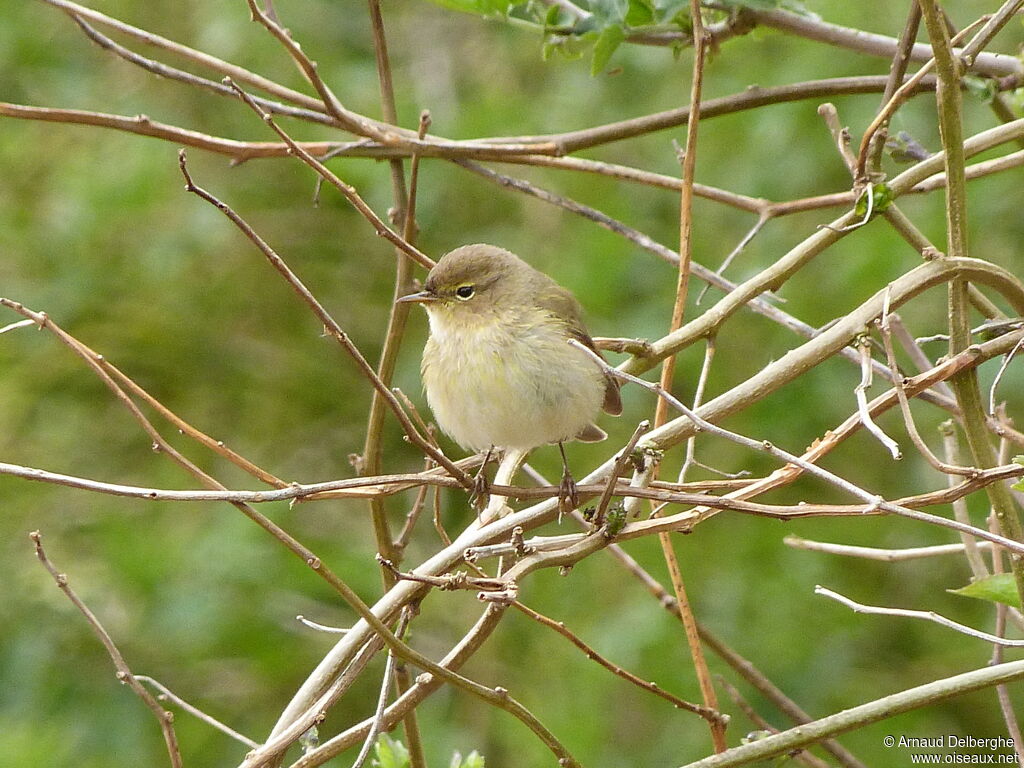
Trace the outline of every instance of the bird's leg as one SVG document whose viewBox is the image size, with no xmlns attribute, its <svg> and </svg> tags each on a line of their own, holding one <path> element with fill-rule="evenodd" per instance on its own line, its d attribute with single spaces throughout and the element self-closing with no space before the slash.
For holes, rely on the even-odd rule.
<svg viewBox="0 0 1024 768">
<path fill-rule="evenodd" d="M 563 513 L 570 512 L 579 505 L 579 497 L 576 484 L 569 469 L 563 442 L 558 443 L 563 465 L 563 472 L 559 489 L 558 506 L 559 504 L 559 522 Z"/>
<path fill-rule="evenodd" d="M 478 471 L 474 477 L 473 486 L 470 496 L 470 502 L 479 515 L 485 504 L 485 499 L 490 495 L 490 483 L 486 474 L 486 469 L 494 451 L 494 446 L 490 446 L 485 453 L 483 460 Z"/>
<path fill-rule="evenodd" d="M 511 485 L 514 476 L 525 459 L 528 451 L 513 449 L 506 449 L 497 469 L 494 480 L 492 485 Z M 506 504 L 506 497 L 492 493 L 489 497 L 487 506 L 479 517 L 480 524 L 485 525 L 497 519 L 506 513 L 509 509 Z"/>
</svg>

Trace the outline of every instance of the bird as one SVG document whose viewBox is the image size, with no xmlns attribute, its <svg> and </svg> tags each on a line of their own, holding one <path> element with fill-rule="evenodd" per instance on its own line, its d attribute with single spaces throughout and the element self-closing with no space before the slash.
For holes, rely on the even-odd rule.
<svg viewBox="0 0 1024 768">
<path fill-rule="evenodd" d="M 477 452 L 498 449 L 523 456 L 543 444 L 558 444 L 564 462 L 559 504 L 578 505 L 578 495 L 566 462 L 563 444 L 571 440 L 598 442 L 608 436 L 595 422 L 600 410 L 616 416 L 623 411 L 618 384 L 590 355 L 569 343 L 570 339 L 598 352 L 582 321 L 580 304 L 566 288 L 506 249 L 484 243 L 460 246 L 444 255 L 429 271 L 421 291 L 399 297 L 398 302 L 421 304 L 428 314 L 429 334 L 422 353 L 421 374 L 427 400 L 441 430 L 465 449 Z"/>
</svg>

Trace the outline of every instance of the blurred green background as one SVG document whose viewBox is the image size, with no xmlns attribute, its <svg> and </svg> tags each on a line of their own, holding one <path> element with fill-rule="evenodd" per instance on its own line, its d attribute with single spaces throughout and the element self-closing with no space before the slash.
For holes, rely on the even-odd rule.
<svg viewBox="0 0 1024 768">
<path fill-rule="evenodd" d="M 191 422 L 285 480 L 312 481 L 352 476 L 348 456 L 361 450 L 370 388 L 281 279 L 220 213 L 184 191 L 173 144 L 104 129 L 0 119 L 0 294 L 45 312 Z M 164 745 L 150 713 L 116 681 L 103 648 L 34 559 L 27 532 L 40 529 L 51 556 L 111 633 L 131 665 L 258 741 L 333 640 L 297 625 L 296 614 L 344 626 L 353 614 L 302 564 L 228 505 L 145 503 L 0 477 L 0 764 L 7 766 L 165 765 Z M 795 551 L 781 544 L 786 533 L 878 547 L 953 542 L 949 532 L 900 520 L 834 519 L 789 524 L 723 513 L 676 544 L 698 616 L 816 717 L 987 663 L 989 647 L 930 624 L 858 615 L 812 594 L 818 582 L 865 602 L 936 610 L 990 630 L 991 608 L 944 592 L 969 581 L 959 558 L 888 565 Z M 401 123 L 414 128 L 420 109 L 430 108 L 435 132 L 455 138 L 565 131 L 675 107 L 689 99 L 690 53 L 624 46 L 596 78 L 587 59 L 542 58 L 540 37 L 502 24 L 406 0 L 384 5 Z M 492 241 L 528 258 L 578 294 L 595 335 L 658 338 L 667 328 L 675 286 L 675 269 L 592 223 L 494 186 L 440 160 L 422 166 L 419 199 L 420 245 L 434 257 L 461 243 Z M 708 753 L 704 723 L 604 672 L 556 635 L 514 612 L 464 671 L 484 683 L 509 687 L 588 767 L 675 766 Z M 223 157 L 189 151 L 195 181 L 232 205 L 290 263 L 371 361 L 378 358 L 393 287 L 393 252 L 330 188 L 314 207 L 312 174 L 296 160 L 252 161 L 233 168 Z M 21 328 L 0 338 L 0 460 L 108 481 L 168 488 L 193 487 L 193 480 L 162 456 L 93 374 L 50 335 Z M 0 0 L 0 98 L 6 101 L 137 115 L 241 140 L 273 138 L 243 105 L 147 75 L 89 43 L 67 17 L 40 2 Z M 564 576 L 539 572 L 523 586 L 523 601 L 567 624 L 610 659 L 686 698 L 699 698 L 681 629 L 609 556 L 599 554 Z M 812 100 L 710 120 L 701 127 L 696 179 L 746 194 L 780 200 L 848 189 L 849 181 Z M 100 10 L 302 89 L 301 79 L 279 46 L 249 20 L 245 3 L 106 0 Z M 787 311 L 814 325 L 825 324 L 919 262 L 918 255 L 878 221 L 821 255 L 781 290 Z M 760 29 L 713 52 L 706 71 L 706 97 L 823 77 L 887 73 L 889 63 Z M 361 2 L 277 2 L 278 11 L 347 107 L 380 116 L 371 32 Z M 495 766 L 550 765 L 550 754 L 513 718 L 445 689 L 419 709 L 431 766 L 476 748 Z M 726 424 L 797 452 L 853 411 L 857 370 L 832 360 Z M 381 588 L 366 504 L 339 502 L 262 506 L 372 602 Z M 586 202 L 676 248 L 679 204 L 674 194 L 591 176 L 506 166 L 499 168 Z M 885 734 L 994 736 L 1005 732 L 993 692 L 934 706 L 846 736 L 842 741 L 870 765 L 901 765 L 907 756 L 883 748 Z M 1020 170 L 970 184 L 972 254 L 1023 273 Z M 942 486 L 945 480 L 914 456 L 897 415 L 887 414 L 881 426 L 905 443 L 906 460 L 895 465 L 871 438 L 860 434 L 831 455 L 828 466 L 889 497 Z M 709 383 L 710 396 L 725 391 L 799 343 L 795 337 L 746 311 L 724 326 Z M 416 646 L 439 658 L 481 610 L 471 594 L 431 595 L 412 635 Z M 695 259 L 715 268 L 754 222 L 754 216 L 699 199 L 695 204 Z M 824 210 L 770 223 L 728 273 L 741 280 L 772 262 L 836 213 Z M 676 129 L 594 150 L 587 155 L 676 175 Z M 176 726 L 188 766 L 234 765 L 246 750 L 183 713 Z M 898 36 L 906 3 L 809 2 L 827 20 Z M 387 165 L 350 158 L 331 166 L 381 213 L 391 204 Z M 725 471 L 769 472 L 773 465 L 730 444 L 703 437 L 698 458 Z M 932 96 L 925 94 L 903 109 L 893 123 L 933 151 L 939 148 Z M 422 404 L 417 367 L 426 322 L 416 313 L 402 351 L 397 384 Z M 946 299 L 939 289 L 902 311 L 917 336 L 943 331 Z M 628 387 L 624 416 L 602 423 L 619 445 L 654 406 L 649 394 Z M 904 209 L 937 244 L 943 245 L 942 195 L 906 199 Z M 376 682 L 371 673 L 335 711 L 323 732 L 372 712 Z M 180 448 L 231 487 L 255 487 L 255 482 L 165 429 Z M 385 469 L 414 472 L 422 462 L 388 417 Z M 879 103 L 875 95 L 834 99 L 857 137 Z M 1017 360 L 1000 386 L 1013 414 L 1024 408 L 1024 364 Z M 691 398 L 702 349 L 681 354 L 676 392 Z M 667 583 L 656 541 L 630 541 L 626 549 Z M 832 490 L 807 482 L 775 496 L 778 501 L 841 499 Z M 570 463 L 580 472 L 608 455 L 609 446 L 571 446 Z M 775 726 L 787 723 L 715 658 L 711 660 Z M 996 124 L 986 105 L 967 96 L 966 133 Z M 423 523 L 409 548 L 410 566 L 437 547 L 436 534 Z M 961 27 L 998 4 L 965 0 L 949 8 Z M 463 495 L 445 496 L 445 521 L 453 530 L 470 519 Z M 943 413 L 921 405 L 919 427 L 934 447 Z M 1024 36 L 1016 20 L 994 46 L 1014 54 Z M 731 744 L 752 728 L 729 701 Z M 554 476 L 558 451 L 541 448 L 533 463 Z M 296 124 L 296 137 L 335 139 L 330 131 Z M 412 495 L 388 502 L 397 526 Z M 987 510 L 980 495 L 970 505 L 979 524 Z M 984 387 L 998 365 L 983 368 Z"/>
</svg>

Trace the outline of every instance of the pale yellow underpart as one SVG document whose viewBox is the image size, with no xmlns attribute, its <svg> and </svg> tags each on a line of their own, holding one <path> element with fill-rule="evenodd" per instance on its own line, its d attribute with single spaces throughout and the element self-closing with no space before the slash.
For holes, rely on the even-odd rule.
<svg viewBox="0 0 1024 768">
<path fill-rule="evenodd" d="M 570 345 L 565 327 L 540 309 L 523 308 L 508 322 L 497 321 L 492 315 L 468 317 L 462 312 L 455 324 L 450 310 L 442 306 L 427 306 L 431 332 L 423 353 L 422 376 L 429 404 L 441 429 L 463 447 L 477 452 L 492 447 L 527 450 L 544 444 L 572 439 L 592 424 L 603 403 L 605 384 L 604 374 L 589 356 Z"/>
</svg>

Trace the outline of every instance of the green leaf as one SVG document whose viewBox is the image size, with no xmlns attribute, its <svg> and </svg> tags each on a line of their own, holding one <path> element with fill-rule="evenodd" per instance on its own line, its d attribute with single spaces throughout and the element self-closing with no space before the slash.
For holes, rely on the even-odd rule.
<svg viewBox="0 0 1024 768">
<path fill-rule="evenodd" d="M 656 0 L 654 4 L 655 8 L 655 21 L 659 24 L 668 24 L 678 21 L 679 25 L 686 31 L 692 30 L 692 24 L 689 13 L 689 4 L 688 0 Z"/>
<path fill-rule="evenodd" d="M 598 22 L 599 27 L 602 27 L 613 24 L 622 24 L 629 9 L 629 0 L 591 0 L 590 4 L 590 10 L 594 19 Z"/>
<path fill-rule="evenodd" d="M 601 33 L 594 46 L 591 68 L 591 75 L 595 76 L 603 71 L 613 53 L 625 39 L 624 29 L 617 25 L 613 25 L 605 28 Z"/>
<path fill-rule="evenodd" d="M 969 93 L 987 104 L 992 102 L 999 92 L 998 83 L 993 79 L 980 77 L 971 75 L 963 76 L 962 82 Z"/>
<path fill-rule="evenodd" d="M 607 526 L 606 535 L 609 537 L 614 537 L 620 532 L 628 521 L 626 509 L 622 503 L 619 502 L 609 507 L 606 514 L 606 522 Z"/>
<path fill-rule="evenodd" d="M 654 6 L 647 0 L 629 0 L 629 5 L 624 20 L 627 25 L 634 27 L 649 25 L 655 23 Z"/>
<path fill-rule="evenodd" d="M 449 768 L 485 768 L 485 762 L 483 757 L 474 749 L 464 760 L 458 751 L 455 752 L 449 765 Z"/>
<path fill-rule="evenodd" d="M 447 9 L 467 13 L 482 15 L 480 8 L 480 3 L 475 0 L 430 0 L 436 4 Z"/>
<path fill-rule="evenodd" d="M 545 37 L 542 47 L 542 58 L 546 61 L 556 52 L 562 55 L 567 59 L 574 60 L 581 58 L 589 44 L 596 37 L 596 33 L 589 33 L 583 36 L 556 34 L 550 34 Z"/>
<path fill-rule="evenodd" d="M 319 746 L 319 736 L 317 726 L 312 726 L 300 736 L 299 743 L 303 749 L 304 752 L 309 752 Z"/>
<path fill-rule="evenodd" d="M 803 3 L 798 0 L 722 0 L 722 4 L 726 6 L 740 8 L 749 8 L 755 10 L 774 10 L 776 9 L 788 11 L 798 15 L 810 18 L 818 18 L 818 16 L 807 9 Z"/>
<path fill-rule="evenodd" d="M 430 0 L 436 4 L 447 9 L 467 13 L 484 16 L 501 15 L 507 15 L 509 10 L 516 5 L 521 4 L 521 0 Z"/>
<path fill-rule="evenodd" d="M 381 734 L 374 746 L 375 757 L 372 764 L 375 768 L 408 768 L 410 763 L 408 750 L 401 741 L 393 739 L 386 734 Z"/>
<path fill-rule="evenodd" d="M 1013 458 L 1012 462 L 1019 464 L 1024 465 L 1024 455 L 1020 455 Z M 1013 485 L 1012 488 L 1016 490 L 1024 491 L 1024 480 L 1021 481 Z"/>
<path fill-rule="evenodd" d="M 773 10 L 779 8 L 781 4 L 780 0 L 724 0 L 724 5 L 733 7 L 746 8 L 757 10 Z"/>
<path fill-rule="evenodd" d="M 871 185 L 870 189 L 872 196 L 872 202 L 871 213 L 872 217 L 882 212 L 892 204 L 893 200 L 893 196 L 891 188 L 884 184 L 879 183 Z M 855 205 L 855 213 L 862 218 L 868 214 L 868 201 L 867 194 L 863 193 L 858 199 Z"/>
<path fill-rule="evenodd" d="M 1009 573 L 999 573 L 975 581 L 959 589 L 947 590 L 954 594 L 1001 603 L 1014 607 L 1020 607 L 1020 602 L 1013 574 Z"/>
</svg>

